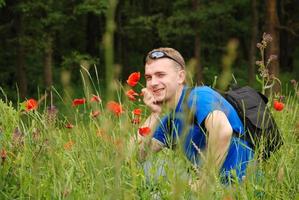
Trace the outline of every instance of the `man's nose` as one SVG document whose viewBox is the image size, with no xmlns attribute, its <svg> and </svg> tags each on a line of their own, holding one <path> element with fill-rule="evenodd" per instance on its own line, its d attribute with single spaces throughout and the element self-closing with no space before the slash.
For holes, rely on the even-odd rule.
<svg viewBox="0 0 299 200">
<path fill-rule="evenodd" d="M 153 86 L 157 85 L 159 81 L 158 80 L 157 78 L 153 76 L 151 80 L 151 85 Z"/>
</svg>

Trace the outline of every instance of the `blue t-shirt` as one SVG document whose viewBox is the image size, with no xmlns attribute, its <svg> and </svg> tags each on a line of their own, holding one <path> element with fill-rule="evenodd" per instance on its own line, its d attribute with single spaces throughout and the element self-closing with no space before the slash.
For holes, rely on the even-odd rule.
<svg viewBox="0 0 299 200">
<path fill-rule="evenodd" d="M 193 111 L 195 119 L 193 123 L 188 122 L 188 130 L 183 127 L 186 120 L 186 115 L 183 115 L 183 111 L 185 103 L 183 103 L 187 87 L 185 87 L 174 112 L 172 112 L 168 115 L 163 117 L 160 124 L 155 131 L 153 137 L 155 139 L 167 146 L 171 146 L 178 138 L 182 139 L 184 136 L 184 147 L 185 153 L 189 160 L 195 164 L 200 165 L 201 160 L 197 149 L 201 150 L 205 149 L 206 143 L 206 137 L 203 124 L 207 116 L 212 112 L 216 110 L 219 110 L 225 113 L 234 131 L 244 135 L 244 127 L 236 111 L 221 95 L 209 87 L 205 86 L 201 87 L 197 87 L 192 89 L 187 100 L 188 109 Z M 233 136 L 225 160 L 221 169 L 221 173 L 226 177 L 232 176 L 231 175 L 232 170 L 235 170 L 239 180 L 241 180 L 245 173 L 248 162 L 253 159 L 253 150 L 249 147 L 247 142 L 237 137 Z M 171 126 L 172 134 L 169 129 Z"/>
</svg>

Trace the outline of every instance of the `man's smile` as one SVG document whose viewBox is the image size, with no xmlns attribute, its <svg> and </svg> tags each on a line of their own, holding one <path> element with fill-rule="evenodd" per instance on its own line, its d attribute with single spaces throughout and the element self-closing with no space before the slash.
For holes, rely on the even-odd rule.
<svg viewBox="0 0 299 200">
<path fill-rule="evenodd" d="M 155 94 L 160 94 L 164 89 L 165 88 L 161 88 L 159 89 L 154 89 L 153 92 Z"/>
</svg>

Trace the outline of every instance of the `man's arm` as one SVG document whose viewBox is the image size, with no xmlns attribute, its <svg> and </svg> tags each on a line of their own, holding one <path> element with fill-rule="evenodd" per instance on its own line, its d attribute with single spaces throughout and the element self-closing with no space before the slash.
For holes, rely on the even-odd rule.
<svg viewBox="0 0 299 200">
<path fill-rule="evenodd" d="M 163 147 L 164 146 L 157 141 L 153 139 L 152 138 L 156 127 L 160 122 L 160 115 L 162 110 L 161 105 L 157 104 L 153 95 L 148 89 L 144 88 L 143 90 L 142 88 L 143 97 L 144 95 L 143 100 L 145 104 L 151 111 L 151 115 L 149 116 L 141 127 L 149 127 L 151 131 L 147 136 L 141 136 L 139 133 L 137 136 L 137 142 L 139 149 L 139 158 L 140 160 L 144 160 L 149 150 L 156 152 L 160 151 Z"/>
<path fill-rule="evenodd" d="M 222 111 L 216 110 L 209 114 L 205 120 L 205 126 L 207 130 L 207 143 L 205 160 L 204 165 L 206 166 L 201 169 L 207 170 L 210 173 L 218 173 L 222 165 L 227 153 L 232 135 L 232 128 L 225 114 Z M 205 177 L 206 173 L 203 173 L 201 177 L 193 182 L 189 183 L 192 190 L 197 191 L 200 187 L 203 191 L 207 184 L 207 177 Z"/>
<path fill-rule="evenodd" d="M 139 147 L 139 158 L 140 160 L 144 160 L 145 159 L 147 155 L 147 151 L 150 150 L 153 152 L 159 152 L 162 148 L 163 146 L 157 141 L 152 139 L 154 131 L 156 127 L 159 122 L 159 114 L 155 113 L 152 113 L 147 119 L 144 123 L 142 127 L 149 127 L 151 131 L 149 135 L 145 136 L 141 136 L 139 133 L 137 138 Z"/>
<path fill-rule="evenodd" d="M 211 112 L 205 120 L 205 126 L 207 130 L 208 134 L 207 143 L 207 153 L 206 157 L 208 166 L 215 166 L 217 171 L 219 171 L 225 159 L 230 143 L 233 131 L 231 126 L 226 116 L 222 111 L 216 110 L 212 112 Z"/>
</svg>

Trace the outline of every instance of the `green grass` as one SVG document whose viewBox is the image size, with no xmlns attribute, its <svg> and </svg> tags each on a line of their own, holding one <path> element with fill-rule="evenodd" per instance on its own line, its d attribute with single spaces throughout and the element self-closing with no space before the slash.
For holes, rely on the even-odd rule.
<svg viewBox="0 0 299 200">
<path fill-rule="evenodd" d="M 148 161 L 152 163 L 147 177 L 142 167 L 149 164 L 140 163 L 137 159 L 137 149 L 130 150 L 129 139 L 137 132 L 138 126 L 131 123 L 131 112 L 133 108 L 140 107 L 145 110 L 145 106 L 138 102 L 128 102 L 119 91 L 118 99 L 124 99 L 122 103 L 126 111 L 119 117 L 108 111 L 102 103 L 81 105 L 77 107 L 71 107 L 71 102 L 64 104 L 68 114 L 59 112 L 55 122 L 49 123 L 46 110 L 43 105 L 35 112 L 23 112 L 0 100 L 0 110 L 1 114 L 0 123 L 1 132 L 0 137 L 0 150 L 5 149 L 7 154 L 5 160 L 1 159 L 0 172 L 0 199 L 231 199 L 299 199 L 299 172 L 298 168 L 299 158 L 299 133 L 298 129 L 299 123 L 298 111 L 299 107 L 298 97 L 291 95 L 286 98 L 286 105 L 283 111 L 279 112 L 272 110 L 278 125 L 282 131 L 284 141 L 284 145 L 266 162 L 250 165 L 245 180 L 232 186 L 224 186 L 216 179 L 207 180 L 206 187 L 193 191 L 189 185 L 189 181 L 195 181 L 197 176 L 184 156 L 180 151 L 164 150 L 158 154 L 149 155 Z M 102 113 L 96 118 L 90 117 L 90 109 L 99 109 Z M 17 126 L 23 135 L 18 139 L 13 135 Z M 75 142 L 71 148 L 65 150 L 65 144 L 70 141 Z M 68 122 L 74 123 L 74 128 L 68 129 L 64 126 Z M 161 167 L 164 167 L 164 174 L 159 176 Z M 143 112 L 142 118 L 146 117 L 147 113 Z"/>
</svg>

